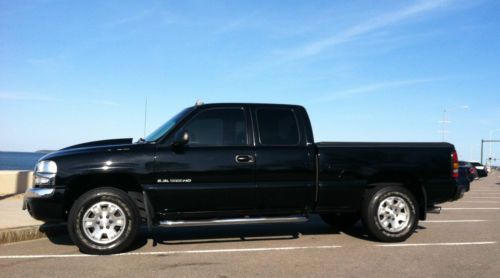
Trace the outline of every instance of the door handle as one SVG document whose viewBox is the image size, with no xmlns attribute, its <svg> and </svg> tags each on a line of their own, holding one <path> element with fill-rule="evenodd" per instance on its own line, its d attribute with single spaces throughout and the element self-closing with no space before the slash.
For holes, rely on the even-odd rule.
<svg viewBox="0 0 500 278">
<path fill-rule="evenodd" d="M 238 163 L 253 163 L 255 161 L 253 156 L 251 155 L 236 155 L 235 160 Z"/>
</svg>

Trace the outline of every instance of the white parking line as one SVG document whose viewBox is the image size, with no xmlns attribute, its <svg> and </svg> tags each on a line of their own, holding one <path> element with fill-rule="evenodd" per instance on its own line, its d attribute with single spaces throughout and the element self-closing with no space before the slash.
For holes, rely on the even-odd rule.
<svg viewBox="0 0 500 278">
<path fill-rule="evenodd" d="M 485 200 L 483 201 L 459 201 L 459 203 L 500 203 L 500 202 L 496 201 L 491 201 Z"/>
<path fill-rule="evenodd" d="M 482 222 L 486 222 L 489 220 L 428 220 L 424 221 L 420 221 L 420 222 L 427 223 L 469 223 Z"/>
<path fill-rule="evenodd" d="M 496 196 L 488 197 L 476 197 L 473 196 L 469 198 L 478 199 L 495 199 L 499 198 L 500 200 L 500 197 L 494 197 Z"/>
<path fill-rule="evenodd" d="M 453 246 L 474 245 L 482 245 L 497 244 L 497 242 L 489 241 L 491 242 L 463 242 L 443 243 L 428 243 L 408 244 L 382 244 L 376 245 L 374 246 L 381 247 L 409 247 L 430 246 Z"/>
<path fill-rule="evenodd" d="M 487 196 L 496 197 L 500 197 L 500 194 L 496 193 L 483 193 L 469 194 L 465 193 L 468 194 L 465 196 L 476 197 L 489 197 Z"/>
<path fill-rule="evenodd" d="M 224 253 L 247 252 L 257 252 L 280 251 L 306 250 L 309 249 L 329 249 L 340 248 L 343 246 L 331 245 L 326 246 L 310 246 L 288 247 L 264 248 L 257 248 L 235 249 L 220 249 L 198 250 L 188 250 L 170 251 L 148 252 L 136 252 L 122 253 L 113 255 L 109 255 L 109 257 L 122 256 L 140 256 L 163 255 L 195 254 L 216 253 Z M 8 255 L 0 256 L 0 259 L 26 259 L 49 258 L 70 258 L 93 257 L 101 257 L 97 255 L 77 254 L 63 254 L 59 255 L 53 254 L 42 254 L 40 255 Z"/>
<path fill-rule="evenodd" d="M 496 207 L 498 208 L 493 208 L 489 207 L 491 208 L 486 207 L 482 208 L 476 208 L 478 207 L 474 208 L 450 208 L 446 207 L 448 208 L 442 208 L 442 210 L 500 210 L 500 208 Z"/>
</svg>

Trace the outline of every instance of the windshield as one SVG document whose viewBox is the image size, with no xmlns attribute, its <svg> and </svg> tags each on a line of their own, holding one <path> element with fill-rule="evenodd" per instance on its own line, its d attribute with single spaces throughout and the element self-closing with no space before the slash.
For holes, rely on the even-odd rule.
<svg viewBox="0 0 500 278">
<path fill-rule="evenodd" d="M 149 142 L 158 140 L 161 137 L 165 134 L 183 118 L 190 112 L 191 112 L 193 108 L 191 107 L 183 110 L 172 118 L 166 122 L 154 131 L 144 138 L 145 141 Z"/>
</svg>

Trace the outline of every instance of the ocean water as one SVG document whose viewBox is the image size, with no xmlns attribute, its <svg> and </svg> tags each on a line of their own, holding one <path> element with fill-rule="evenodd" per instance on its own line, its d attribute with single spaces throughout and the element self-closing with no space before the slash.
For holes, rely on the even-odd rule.
<svg viewBox="0 0 500 278">
<path fill-rule="evenodd" d="M 0 170 L 33 170 L 35 165 L 39 158 L 45 155 L 47 153 L 31 152 L 0 152 Z"/>
</svg>

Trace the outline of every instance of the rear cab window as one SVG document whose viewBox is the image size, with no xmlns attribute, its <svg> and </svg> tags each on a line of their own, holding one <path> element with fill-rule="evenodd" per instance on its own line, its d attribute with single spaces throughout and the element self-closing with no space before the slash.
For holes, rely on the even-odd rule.
<svg viewBox="0 0 500 278">
<path fill-rule="evenodd" d="M 300 142 L 300 134 L 297 116 L 294 110 L 290 108 L 260 107 L 256 109 L 256 117 L 258 133 L 258 140 L 261 145 L 282 146 L 297 146 Z"/>
</svg>

